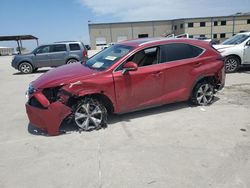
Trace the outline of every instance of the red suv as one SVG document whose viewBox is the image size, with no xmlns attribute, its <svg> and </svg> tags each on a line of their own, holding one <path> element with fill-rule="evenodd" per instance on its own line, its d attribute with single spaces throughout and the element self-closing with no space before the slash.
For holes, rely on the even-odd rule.
<svg viewBox="0 0 250 188">
<path fill-rule="evenodd" d="M 100 52 L 85 62 L 66 65 L 47 72 L 31 83 L 27 93 L 29 98 L 26 107 L 27 113 L 31 124 L 48 132 L 49 135 L 55 135 L 59 134 L 59 129 L 62 122 L 67 119 L 71 119 L 80 129 L 85 130 L 99 129 L 106 124 L 108 113 L 122 113 L 143 108 L 181 101 L 191 100 L 195 105 L 207 105 L 213 102 L 215 92 L 223 87 L 225 80 L 224 65 L 221 55 L 208 43 L 203 41 L 186 39 L 168 39 L 164 38 L 154 39 L 147 38 L 127 41 L 114 45 Z"/>
</svg>

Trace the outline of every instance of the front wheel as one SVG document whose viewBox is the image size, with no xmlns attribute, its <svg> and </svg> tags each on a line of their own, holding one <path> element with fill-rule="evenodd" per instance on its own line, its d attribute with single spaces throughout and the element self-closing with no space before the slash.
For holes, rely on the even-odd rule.
<svg viewBox="0 0 250 188">
<path fill-rule="evenodd" d="M 240 64 L 240 61 L 237 57 L 233 56 L 228 56 L 227 58 L 226 56 L 225 63 L 225 72 L 228 73 L 232 73 L 237 71 Z"/>
<path fill-rule="evenodd" d="M 78 102 L 76 105 L 74 112 L 74 117 L 73 119 L 75 123 L 80 129 L 84 131 L 88 131 L 96 129 L 100 129 L 102 126 L 106 126 L 107 120 L 107 111 L 104 105 L 98 100 L 94 98 L 88 97 L 86 97 Z"/>
<path fill-rule="evenodd" d="M 193 91 L 192 95 L 192 99 L 191 99 L 194 104 L 204 106 L 208 105 L 212 103 L 214 99 L 214 86 L 210 83 L 206 81 L 201 82 L 197 83 Z"/>
<path fill-rule="evenodd" d="M 24 74 L 28 74 L 33 72 L 33 68 L 31 64 L 27 62 L 24 62 L 20 64 L 19 67 L 19 71 Z"/>
</svg>

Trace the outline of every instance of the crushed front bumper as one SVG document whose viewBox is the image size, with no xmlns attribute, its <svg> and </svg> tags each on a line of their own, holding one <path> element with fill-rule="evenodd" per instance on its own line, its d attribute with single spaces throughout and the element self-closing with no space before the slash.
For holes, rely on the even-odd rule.
<svg viewBox="0 0 250 188">
<path fill-rule="evenodd" d="M 49 136 L 54 136 L 59 134 L 59 128 L 63 120 L 72 113 L 72 109 L 59 101 L 54 101 L 56 102 L 50 103 L 48 100 L 48 105 L 45 107 L 41 105 L 40 107 L 34 105 L 30 103 L 30 100 L 33 96 L 38 103 L 43 104 L 45 103 L 46 98 L 41 93 L 39 94 L 31 95 L 29 100 L 26 104 L 26 111 L 31 124 L 36 127 L 41 129 L 47 132 Z"/>
</svg>

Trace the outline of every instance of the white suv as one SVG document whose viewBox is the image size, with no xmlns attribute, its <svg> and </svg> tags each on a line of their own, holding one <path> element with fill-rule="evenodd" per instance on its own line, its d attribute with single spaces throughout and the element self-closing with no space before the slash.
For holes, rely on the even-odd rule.
<svg viewBox="0 0 250 188">
<path fill-rule="evenodd" d="M 246 65 L 250 65 L 250 32 L 246 32 L 244 33 L 240 33 L 225 41 L 221 44 L 217 45 L 214 45 L 214 49 L 215 48 L 220 52 L 223 57 L 225 57 L 225 69 L 227 73 L 236 72 L 240 65 L 241 66 Z"/>
</svg>

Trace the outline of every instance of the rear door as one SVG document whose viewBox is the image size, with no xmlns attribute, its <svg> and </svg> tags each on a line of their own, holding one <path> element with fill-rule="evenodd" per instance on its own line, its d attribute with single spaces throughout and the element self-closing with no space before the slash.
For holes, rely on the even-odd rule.
<svg viewBox="0 0 250 188">
<path fill-rule="evenodd" d="M 118 106 L 120 107 L 119 111 L 128 111 L 132 109 L 136 109 L 146 107 L 144 106 L 156 105 L 161 103 L 161 98 L 163 91 L 163 87 L 162 87 L 164 79 L 162 69 L 162 65 L 158 63 L 159 61 L 159 47 L 152 47 L 140 51 L 130 57 L 125 63 L 131 61 L 138 64 L 138 70 L 126 72 L 124 75 L 122 72 L 122 67 L 113 73 L 114 80 L 115 84 L 116 97 Z"/>
<path fill-rule="evenodd" d="M 46 45 L 38 47 L 34 53 L 33 60 L 33 64 L 34 62 L 35 67 L 46 67 L 50 66 L 51 62 L 50 53 L 50 45 Z"/>
<path fill-rule="evenodd" d="M 203 53 L 203 49 L 198 47 L 183 43 L 172 43 L 161 46 L 160 61 L 164 68 L 163 72 L 164 74 L 164 101 L 167 103 L 186 100 L 189 98 L 190 93 L 190 89 L 192 86 L 195 76 L 193 71 L 197 68 L 199 68 L 203 65 L 200 59 L 196 57 Z"/>
<path fill-rule="evenodd" d="M 51 53 L 50 58 L 51 56 L 51 66 L 58 66 L 63 65 L 65 64 L 67 59 L 68 53 L 67 54 L 66 44 L 53 44 L 55 45 L 51 45 L 50 51 Z"/>
</svg>

